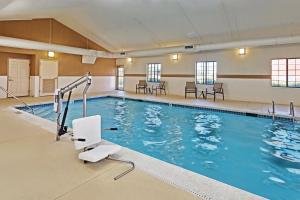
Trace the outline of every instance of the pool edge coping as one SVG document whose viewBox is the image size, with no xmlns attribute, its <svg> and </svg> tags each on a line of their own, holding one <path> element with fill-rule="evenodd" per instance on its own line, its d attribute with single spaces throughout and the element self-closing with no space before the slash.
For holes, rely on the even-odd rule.
<svg viewBox="0 0 300 200">
<path fill-rule="evenodd" d="M 192 103 L 187 102 L 187 103 L 172 102 L 168 100 L 164 101 L 162 99 L 158 100 L 152 99 L 145 99 L 137 97 L 128 97 L 123 95 L 109 94 L 104 94 L 102 95 L 96 95 L 88 97 L 87 100 L 91 99 L 104 98 L 110 98 L 108 97 L 114 98 L 127 99 L 136 101 L 140 101 L 154 103 L 174 105 L 179 107 L 184 106 L 182 107 L 196 108 L 200 110 L 202 109 L 205 110 L 209 110 L 213 111 L 220 112 L 235 114 L 247 116 L 262 118 L 272 118 L 272 115 L 264 112 L 258 112 L 245 109 L 224 108 L 220 107 L 209 106 L 201 105 L 195 105 Z M 274 117 L 278 120 L 284 120 L 292 122 L 292 118 L 288 115 L 282 114 L 278 114 Z M 31 107 L 32 106 L 37 106 L 53 104 L 53 102 L 51 101 L 46 101 L 44 102 L 27 104 Z M 20 108 L 25 107 L 24 105 L 20 104 L 18 105 L 10 106 L 17 109 Z M 82 101 L 82 97 L 78 97 L 78 98 L 71 99 L 71 101 Z M 300 123 L 300 117 L 295 117 L 295 123 Z"/>
</svg>

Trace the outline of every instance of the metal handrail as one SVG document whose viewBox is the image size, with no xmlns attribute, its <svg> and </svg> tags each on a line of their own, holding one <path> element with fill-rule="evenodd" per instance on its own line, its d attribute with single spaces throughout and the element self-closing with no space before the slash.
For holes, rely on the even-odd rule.
<svg viewBox="0 0 300 200">
<path fill-rule="evenodd" d="M 20 102 L 26 106 L 24 107 L 27 107 L 30 111 L 31 109 L 32 114 L 34 114 L 34 111 L 32 107 L 31 107 L 26 103 L 11 93 L 5 89 L 1 86 L 0 85 L 0 89 L 6 93 L 7 94 L 14 98 L 16 100 Z"/>
<path fill-rule="evenodd" d="M 268 110 L 269 114 L 272 114 L 272 118 L 274 122 L 275 118 L 275 103 L 276 102 L 272 101 L 272 112 L 270 112 L 269 108 Z"/>
<path fill-rule="evenodd" d="M 76 83 L 83 79 L 89 77 L 87 76 L 91 76 L 90 75 L 89 71 L 87 74 L 70 83 L 64 87 L 60 89 L 63 90 L 61 91 L 65 90 L 71 86 L 75 83 Z"/>
</svg>

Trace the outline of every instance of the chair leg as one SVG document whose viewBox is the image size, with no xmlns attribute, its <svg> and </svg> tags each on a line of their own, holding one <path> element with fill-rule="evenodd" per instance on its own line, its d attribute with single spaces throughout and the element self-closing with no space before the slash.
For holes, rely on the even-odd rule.
<svg viewBox="0 0 300 200">
<path fill-rule="evenodd" d="M 185 99 L 187 97 L 187 93 L 185 91 Z"/>
<path fill-rule="evenodd" d="M 197 100 L 197 90 L 195 93 L 195 97 Z"/>
<path fill-rule="evenodd" d="M 166 96 L 166 90 L 164 88 L 164 92 Z"/>
<path fill-rule="evenodd" d="M 214 102 L 216 99 L 216 93 L 214 93 Z"/>
<path fill-rule="evenodd" d="M 222 93 L 223 97 L 223 102 L 224 100 L 224 93 Z"/>
</svg>

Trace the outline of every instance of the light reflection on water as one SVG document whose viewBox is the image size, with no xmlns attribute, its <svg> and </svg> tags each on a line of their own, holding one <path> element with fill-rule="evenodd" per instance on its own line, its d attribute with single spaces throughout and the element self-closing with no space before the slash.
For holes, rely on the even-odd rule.
<svg viewBox="0 0 300 200">
<path fill-rule="evenodd" d="M 299 124 L 297 124 L 291 125 L 290 123 L 286 123 L 277 121 L 272 124 L 268 126 L 267 127 L 267 131 L 268 132 L 263 135 L 264 139 L 264 143 L 268 146 L 267 151 L 273 155 L 274 156 L 281 159 L 295 163 L 300 163 L 300 128 Z"/>
<path fill-rule="evenodd" d="M 221 136 L 217 134 L 217 130 L 221 127 L 221 121 L 219 117 L 218 116 L 201 112 L 202 113 L 195 114 L 194 119 L 195 120 L 194 124 L 196 133 L 192 139 L 192 143 L 193 142 L 196 149 L 200 148 L 204 150 L 213 151 L 214 151 L 218 149 L 218 145 L 221 141 Z"/>
</svg>

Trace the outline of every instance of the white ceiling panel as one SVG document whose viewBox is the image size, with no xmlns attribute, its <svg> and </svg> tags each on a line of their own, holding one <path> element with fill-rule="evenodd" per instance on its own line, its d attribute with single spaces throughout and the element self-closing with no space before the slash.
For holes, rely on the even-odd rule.
<svg viewBox="0 0 300 200">
<path fill-rule="evenodd" d="M 207 43 L 222 42 L 236 40 L 295 35 L 300 35 L 300 11 L 300 0 L 181 0 L 37 0 L 0 0 L 0 20 L 40 18 L 50 17 L 58 20 L 73 29 L 88 37 L 111 51 L 133 50 L 162 47 L 195 43 Z"/>
</svg>

